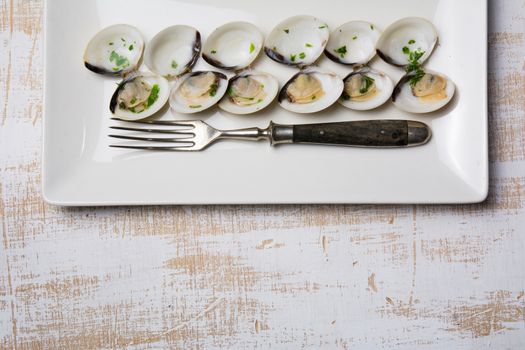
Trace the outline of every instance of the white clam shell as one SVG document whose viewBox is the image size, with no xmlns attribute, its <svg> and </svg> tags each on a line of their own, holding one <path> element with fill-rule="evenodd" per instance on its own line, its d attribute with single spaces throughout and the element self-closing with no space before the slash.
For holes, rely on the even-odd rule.
<svg viewBox="0 0 525 350">
<path fill-rule="evenodd" d="M 181 86 L 187 79 L 195 75 L 206 73 L 205 71 L 200 71 L 198 72 L 189 73 L 180 77 L 173 87 L 169 99 L 169 103 L 172 111 L 183 114 L 192 114 L 200 112 L 212 107 L 218 103 L 226 93 L 228 86 L 228 78 L 223 74 L 219 72 L 212 72 L 219 77 L 219 82 L 215 96 L 210 96 L 204 101 L 197 106 L 192 105 L 191 102 L 187 101 L 179 92 Z"/>
<path fill-rule="evenodd" d="M 439 110 L 448 104 L 454 96 L 456 88 L 454 82 L 443 74 L 428 70 L 425 72 L 430 73 L 444 77 L 447 81 L 446 91 L 447 97 L 442 100 L 429 102 L 427 101 L 423 101 L 419 98 L 413 95 L 407 76 L 404 76 L 397 84 L 392 95 L 392 101 L 397 108 L 406 112 L 418 114 L 430 113 Z"/>
<path fill-rule="evenodd" d="M 287 19 L 276 26 L 272 31 L 268 37 L 265 44 L 265 53 L 273 60 L 280 63 L 293 66 L 307 66 L 312 64 L 317 61 L 322 54 L 328 42 L 330 33 L 326 23 L 312 16 L 296 16 Z"/>
<path fill-rule="evenodd" d="M 201 50 L 201 38 L 200 34 L 195 28 L 184 25 L 175 25 L 167 28 L 160 32 L 149 42 L 145 52 L 145 63 L 150 70 L 165 77 L 176 77 L 184 74 L 190 71 L 197 61 Z"/>
<path fill-rule="evenodd" d="M 406 66 L 409 62 L 408 56 L 402 49 L 407 46 L 412 52 L 418 49 L 426 53 L 418 60 L 421 64 L 427 60 L 431 55 L 438 40 L 438 34 L 434 25 L 426 19 L 415 17 L 408 17 L 400 20 L 390 25 L 382 34 L 377 44 L 377 52 L 379 56 L 388 63 L 398 66 Z"/>
<path fill-rule="evenodd" d="M 122 119 L 131 121 L 140 120 L 150 117 L 161 110 L 166 104 L 169 98 L 170 92 L 169 82 L 161 76 L 148 73 L 137 73 L 127 78 L 122 82 L 120 83 L 111 100 L 110 105 L 110 109 L 114 116 Z M 134 113 L 130 111 L 121 109 L 118 104 L 118 96 L 124 85 L 139 77 L 141 78 L 151 86 L 155 85 L 159 85 L 159 92 L 157 100 L 148 108 L 142 112 L 138 113 Z"/>
<path fill-rule="evenodd" d="M 373 78 L 378 92 L 373 98 L 367 101 L 360 101 L 339 99 L 340 104 L 350 109 L 361 111 L 371 110 L 379 107 L 386 103 L 391 98 L 394 87 L 393 81 L 385 73 L 366 67 L 357 70 L 346 77 L 343 81 L 345 81 L 355 74 L 365 74 L 370 77 Z"/>
<path fill-rule="evenodd" d="M 264 38 L 260 30 L 252 24 L 245 22 L 232 22 L 218 28 L 210 35 L 205 44 L 203 50 L 203 59 L 211 65 L 218 68 L 229 70 L 239 70 L 248 67 L 258 56 L 263 46 Z"/>
<path fill-rule="evenodd" d="M 285 109 L 292 112 L 304 114 L 316 113 L 326 109 L 334 104 L 340 97 L 344 88 L 344 84 L 341 78 L 334 73 L 317 67 L 310 67 L 294 75 L 282 89 L 279 95 L 279 104 Z M 313 74 L 321 83 L 325 95 L 307 104 L 301 104 L 290 102 L 286 95 L 287 88 L 299 74 Z"/>
<path fill-rule="evenodd" d="M 332 32 L 325 50 L 326 56 L 335 62 L 347 65 L 363 65 L 368 63 L 376 54 L 376 45 L 381 33 L 375 25 L 371 23 L 363 21 L 352 21 L 341 26 Z M 346 53 L 341 53 L 337 52 L 342 48 L 346 48 Z"/>
<path fill-rule="evenodd" d="M 132 26 L 124 24 L 118 24 L 106 28 L 98 32 L 89 42 L 85 50 L 84 57 L 84 61 L 86 68 L 98 74 L 113 75 L 125 75 L 137 69 L 141 60 L 144 49 L 144 40 L 138 29 Z"/>
<path fill-rule="evenodd" d="M 236 78 L 249 76 L 264 85 L 264 89 L 266 96 L 262 102 L 248 106 L 240 106 L 234 103 L 228 95 L 225 95 L 219 104 L 220 109 L 233 114 L 242 115 L 253 114 L 267 107 L 273 102 L 279 91 L 279 84 L 277 79 L 271 75 L 267 73 L 255 71 L 245 71 L 230 79 L 230 85 Z"/>
</svg>

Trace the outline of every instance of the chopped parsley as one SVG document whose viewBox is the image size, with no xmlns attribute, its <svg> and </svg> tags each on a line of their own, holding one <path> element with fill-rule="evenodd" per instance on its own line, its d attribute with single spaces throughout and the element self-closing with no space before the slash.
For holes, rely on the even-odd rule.
<svg viewBox="0 0 525 350">
<path fill-rule="evenodd" d="M 358 36 L 355 36 L 351 39 L 356 40 L 358 39 Z"/>
<path fill-rule="evenodd" d="M 215 54 L 218 52 L 216 50 L 212 50 L 211 53 L 211 54 Z"/>
<path fill-rule="evenodd" d="M 407 74 L 411 75 L 409 82 L 412 87 L 413 87 L 422 79 L 425 74 L 424 70 L 422 69 L 420 61 L 421 57 L 426 53 L 419 48 L 415 51 L 411 51 L 405 46 L 402 51 L 408 56 L 409 64 L 405 67 Z M 409 50 L 404 49 L 406 48 Z"/>
<path fill-rule="evenodd" d="M 312 44 L 308 43 L 307 44 L 306 42 L 305 47 L 311 48 L 314 46 Z"/>
<path fill-rule="evenodd" d="M 320 25 L 319 29 L 325 29 L 329 27 L 325 24 L 321 26 Z"/>
<path fill-rule="evenodd" d="M 374 79 L 365 75 L 363 75 L 361 79 L 362 79 L 362 85 L 364 82 L 364 87 L 363 84 L 359 91 L 362 94 L 364 94 L 368 92 L 371 86 L 373 86 L 373 85 L 375 81 Z"/>
<path fill-rule="evenodd" d="M 150 92 L 147 103 L 147 108 L 148 108 L 154 104 L 158 99 L 160 90 L 160 87 L 157 85 L 159 84 L 154 84 Z"/>
<path fill-rule="evenodd" d="M 135 97 L 134 97 L 130 100 L 130 104 L 135 104 L 137 102 L 137 98 Z"/>
<path fill-rule="evenodd" d="M 347 50 L 346 44 L 345 46 L 343 46 L 337 49 L 334 49 L 334 53 L 335 52 L 341 56 L 341 58 L 344 58 L 348 51 Z"/>
<path fill-rule="evenodd" d="M 122 43 L 123 42 L 125 42 L 127 41 L 123 38 L 121 38 Z"/>
<path fill-rule="evenodd" d="M 212 97 L 216 96 L 218 88 L 218 85 L 216 84 L 212 84 L 210 87 L 209 93 L 210 97 Z"/>
<path fill-rule="evenodd" d="M 174 59 L 173 61 L 172 59 L 171 66 L 173 69 L 177 69 L 178 65 L 178 64 Z"/>
<path fill-rule="evenodd" d="M 259 103 L 263 102 L 263 99 L 260 99 L 256 102 Z"/>
<path fill-rule="evenodd" d="M 283 31 L 287 34 L 289 34 L 290 30 L 288 29 L 284 29 Z"/>
<path fill-rule="evenodd" d="M 409 47 L 406 46 L 402 48 L 403 53 L 408 55 L 410 52 L 410 51 Z"/>
<path fill-rule="evenodd" d="M 290 55 L 290 60 L 293 62 L 295 62 L 296 58 L 297 55 L 293 54 Z"/>
<path fill-rule="evenodd" d="M 230 87 L 228 87 L 227 90 L 227 94 L 232 97 L 234 96 L 234 93 L 232 88 Z"/>
<path fill-rule="evenodd" d="M 301 52 L 299 55 L 300 59 L 305 59 L 306 55 L 304 52 Z"/>
<path fill-rule="evenodd" d="M 134 49 L 134 45 L 133 44 L 129 46 L 129 50 L 132 51 Z"/>
<path fill-rule="evenodd" d="M 110 42 L 109 45 L 112 46 L 114 45 L 114 42 Z"/>
<path fill-rule="evenodd" d="M 416 41 L 412 39 L 410 40 L 409 40 L 408 44 L 411 45 L 415 44 L 416 42 Z"/>
<path fill-rule="evenodd" d="M 277 51 L 277 47 L 275 45 L 272 49 L 273 51 Z"/>
<path fill-rule="evenodd" d="M 200 105 L 190 105 L 189 108 L 195 109 L 203 107 Z"/>
<path fill-rule="evenodd" d="M 255 51 L 255 47 L 254 43 L 252 43 L 250 44 L 250 48 L 249 50 L 250 54 L 254 52 Z"/>
<path fill-rule="evenodd" d="M 116 66 L 117 70 L 120 70 L 118 69 L 129 67 L 130 64 L 128 58 L 127 58 L 124 56 L 119 55 L 116 51 L 112 51 L 109 58 L 110 62 L 114 62 Z"/>
<path fill-rule="evenodd" d="M 375 28 L 373 24 L 371 24 L 370 27 L 371 30 L 374 30 Z"/>
</svg>

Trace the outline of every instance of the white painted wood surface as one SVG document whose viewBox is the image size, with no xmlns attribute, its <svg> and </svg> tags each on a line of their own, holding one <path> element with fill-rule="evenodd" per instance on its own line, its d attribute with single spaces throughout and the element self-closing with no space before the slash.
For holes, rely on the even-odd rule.
<svg viewBox="0 0 525 350">
<path fill-rule="evenodd" d="M 40 193 L 40 160 L 42 97 L 42 0 L 4 0 L 0 1 L 0 226 L 2 243 L 0 250 L 0 349 L 167 349 L 525 349 L 525 0 L 490 1 L 490 116 L 491 194 L 487 203 L 471 206 L 281 206 L 159 207 L 91 209 L 61 209 L 43 204 Z"/>
</svg>

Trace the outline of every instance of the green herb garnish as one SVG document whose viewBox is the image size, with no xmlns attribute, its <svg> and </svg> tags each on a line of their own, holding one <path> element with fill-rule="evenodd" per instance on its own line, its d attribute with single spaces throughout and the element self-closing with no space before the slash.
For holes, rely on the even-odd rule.
<svg viewBox="0 0 525 350">
<path fill-rule="evenodd" d="M 355 36 L 351 39 L 356 40 L 357 40 L 358 36 Z"/>
<path fill-rule="evenodd" d="M 250 48 L 249 50 L 250 54 L 254 52 L 255 51 L 255 47 L 254 43 L 252 43 L 250 44 Z"/>
<path fill-rule="evenodd" d="M 134 45 L 130 45 L 129 48 L 130 52 L 131 51 L 134 49 Z"/>
<path fill-rule="evenodd" d="M 363 75 L 361 79 L 362 79 L 362 83 L 364 83 L 364 86 L 362 86 L 359 92 L 362 94 L 364 94 L 368 92 L 371 86 L 373 86 L 373 85 L 375 81 L 374 79 L 365 75 Z"/>
<path fill-rule="evenodd" d="M 232 97 L 234 96 L 234 93 L 232 88 L 230 87 L 228 87 L 227 90 L 227 94 Z"/>
<path fill-rule="evenodd" d="M 325 24 L 321 26 L 320 25 L 319 29 L 324 29 L 329 27 Z"/>
<path fill-rule="evenodd" d="M 307 43 L 306 42 L 305 47 L 311 48 L 314 46 L 311 44 Z"/>
<path fill-rule="evenodd" d="M 110 55 L 110 62 L 114 62 L 118 69 L 128 67 L 130 64 L 128 58 L 125 57 L 120 55 L 114 51 L 112 51 Z"/>
<path fill-rule="evenodd" d="M 114 45 L 114 42 L 110 42 L 109 45 L 112 46 Z"/>
<path fill-rule="evenodd" d="M 417 50 L 413 51 L 408 50 L 408 51 L 403 48 L 403 52 L 408 56 L 409 64 L 405 67 L 407 74 L 411 75 L 409 82 L 412 87 L 413 87 L 422 79 L 425 74 L 424 70 L 422 69 L 420 61 L 421 57 L 426 53 L 418 48 Z"/>
<path fill-rule="evenodd" d="M 284 29 L 284 32 L 287 34 L 289 34 L 290 30 L 288 29 Z"/>
<path fill-rule="evenodd" d="M 375 28 L 373 24 L 371 24 L 370 27 L 371 30 L 374 30 Z"/>
<path fill-rule="evenodd" d="M 306 55 L 304 52 L 301 52 L 299 55 L 300 59 L 305 59 Z"/>
<path fill-rule="evenodd" d="M 212 97 L 216 96 L 218 88 L 218 85 L 217 84 L 213 84 L 210 86 L 209 95 Z"/>
<path fill-rule="evenodd" d="M 296 58 L 297 55 L 293 54 L 290 55 L 290 60 L 293 62 L 295 62 Z"/>
<path fill-rule="evenodd" d="M 134 97 L 130 100 L 130 104 L 135 104 L 137 102 L 137 98 L 135 97 Z"/>
<path fill-rule="evenodd" d="M 346 45 L 337 49 L 334 49 L 334 52 L 338 53 L 341 57 L 341 58 L 345 58 L 344 57 L 347 53 L 347 49 Z"/>
<path fill-rule="evenodd" d="M 195 109 L 203 107 L 200 105 L 190 105 L 189 108 Z"/>
<path fill-rule="evenodd" d="M 408 44 L 411 45 L 416 43 L 416 41 L 412 39 L 410 40 L 409 40 Z"/>
<path fill-rule="evenodd" d="M 215 54 L 218 52 L 216 50 L 212 50 L 211 53 L 211 54 Z"/>
<path fill-rule="evenodd" d="M 173 69 L 177 69 L 178 65 L 178 64 L 174 59 L 173 61 L 172 59 L 171 66 Z"/>
<path fill-rule="evenodd" d="M 154 104 L 158 99 L 160 90 L 160 87 L 157 85 L 159 84 L 154 84 L 150 92 L 147 103 L 147 108 L 148 108 Z"/>
</svg>

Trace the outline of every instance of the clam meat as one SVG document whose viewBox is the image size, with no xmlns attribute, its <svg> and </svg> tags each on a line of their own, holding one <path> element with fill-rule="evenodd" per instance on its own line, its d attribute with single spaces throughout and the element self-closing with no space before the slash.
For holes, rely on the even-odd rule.
<svg viewBox="0 0 525 350">
<path fill-rule="evenodd" d="M 187 74 L 180 79 L 174 86 L 169 99 L 172 110 L 179 113 L 187 114 L 191 114 L 206 110 L 219 102 L 226 92 L 228 84 L 228 78 L 222 73 L 210 71 L 200 71 Z"/>
</svg>

